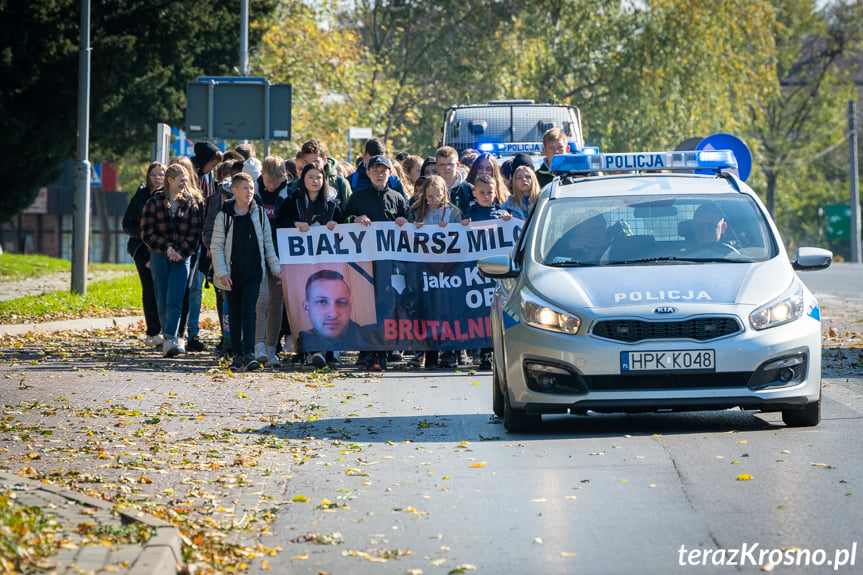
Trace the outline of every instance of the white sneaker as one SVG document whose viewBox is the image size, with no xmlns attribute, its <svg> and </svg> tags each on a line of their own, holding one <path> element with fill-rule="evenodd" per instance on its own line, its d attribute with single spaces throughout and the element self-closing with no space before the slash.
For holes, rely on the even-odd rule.
<svg viewBox="0 0 863 575">
<path fill-rule="evenodd" d="M 294 353 L 296 352 L 294 344 L 293 337 L 289 335 L 285 337 L 285 342 L 283 346 L 282 351 L 286 353 Z"/>
<path fill-rule="evenodd" d="M 147 336 L 145 340 L 145 345 L 149 347 L 159 346 L 163 344 L 165 338 L 160 334 L 152 336 Z"/>
<path fill-rule="evenodd" d="M 266 366 L 268 363 L 268 357 L 265 342 L 258 342 L 255 346 L 254 353 L 255 359 L 262 365 Z"/>
<path fill-rule="evenodd" d="M 178 347 L 175 342 L 171 339 L 165 339 L 163 343 L 163 355 L 168 358 L 177 356 L 180 352 Z"/>
<path fill-rule="evenodd" d="M 268 366 L 277 368 L 281 367 L 281 363 L 276 352 L 275 346 L 266 346 L 267 362 L 270 365 Z"/>
<path fill-rule="evenodd" d="M 315 368 L 322 369 L 327 367 L 327 363 L 325 355 L 321 352 L 317 352 L 312 355 L 311 361 Z"/>
<path fill-rule="evenodd" d="M 185 353 L 185 339 L 179 336 L 176 340 L 176 345 L 178 349 L 178 353 L 183 354 Z"/>
</svg>

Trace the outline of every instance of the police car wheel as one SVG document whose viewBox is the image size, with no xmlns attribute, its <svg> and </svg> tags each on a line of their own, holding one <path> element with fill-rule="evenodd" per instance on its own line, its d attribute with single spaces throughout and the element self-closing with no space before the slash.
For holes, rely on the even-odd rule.
<svg viewBox="0 0 863 575">
<path fill-rule="evenodd" d="M 503 416 L 505 429 L 510 432 L 515 432 L 528 431 L 540 425 L 541 421 L 541 415 L 529 414 L 524 409 L 517 409 L 512 406 L 509 397 L 509 392 L 504 392 L 504 414 Z"/>
<path fill-rule="evenodd" d="M 499 417 L 504 417 L 505 406 L 504 397 L 498 372 L 497 363 L 496 359 L 492 359 L 493 392 L 493 413 Z"/>
<path fill-rule="evenodd" d="M 817 401 L 807 405 L 802 409 L 790 409 L 782 411 L 782 421 L 789 427 L 809 427 L 816 426 L 820 423 L 821 415 L 821 399 Z"/>
</svg>

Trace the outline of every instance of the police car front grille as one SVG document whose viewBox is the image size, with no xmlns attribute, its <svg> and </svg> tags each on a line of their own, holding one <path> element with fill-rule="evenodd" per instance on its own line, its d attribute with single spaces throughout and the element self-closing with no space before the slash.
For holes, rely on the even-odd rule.
<svg viewBox="0 0 863 575">
<path fill-rule="evenodd" d="M 654 374 L 632 375 L 584 376 L 585 383 L 591 391 L 640 390 L 675 389 L 746 387 L 752 375 L 752 372 L 725 372 L 721 373 L 685 374 Z"/>
<path fill-rule="evenodd" d="M 608 320 L 598 322 L 593 329 L 593 334 L 599 337 L 628 343 L 656 339 L 690 339 L 700 341 L 705 341 L 737 333 L 743 330 L 734 318 L 724 317 L 700 317 L 681 321 Z"/>
</svg>

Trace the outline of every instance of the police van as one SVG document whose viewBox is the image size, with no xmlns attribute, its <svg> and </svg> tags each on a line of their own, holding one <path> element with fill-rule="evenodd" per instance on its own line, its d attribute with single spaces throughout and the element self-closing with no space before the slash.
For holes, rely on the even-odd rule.
<svg viewBox="0 0 863 575">
<path fill-rule="evenodd" d="M 538 156 L 542 154 L 542 136 L 548 130 L 555 127 L 561 129 L 566 135 L 571 151 L 580 150 L 584 145 L 580 111 L 576 106 L 560 104 L 538 104 L 531 100 L 498 100 L 479 105 L 451 106 L 445 113 L 441 131 L 440 146 L 450 146 L 461 152 L 468 148 L 491 153 L 502 159 L 522 153 Z"/>
</svg>

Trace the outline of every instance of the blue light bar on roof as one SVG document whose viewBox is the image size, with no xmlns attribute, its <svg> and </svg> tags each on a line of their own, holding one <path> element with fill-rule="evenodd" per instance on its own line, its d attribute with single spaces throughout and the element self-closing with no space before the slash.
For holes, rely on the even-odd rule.
<svg viewBox="0 0 863 575">
<path fill-rule="evenodd" d="M 516 142 L 496 143 L 484 142 L 477 145 L 478 151 L 507 155 L 514 155 L 520 153 L 537 154 L 541 154 L 542 148 L 542 142 Z"/>
<path fill-rule="evenodd" d="M 564 154 L 555 156 L 552 160 L 551 172 L 636 172 L 674 170 L 682 170 L 736 168 L 737 162 L 732 151 L 724 150 L 681 151 L 614 154 L 592 154 L 586 151 L 579 154 Z"/>
</svg>

